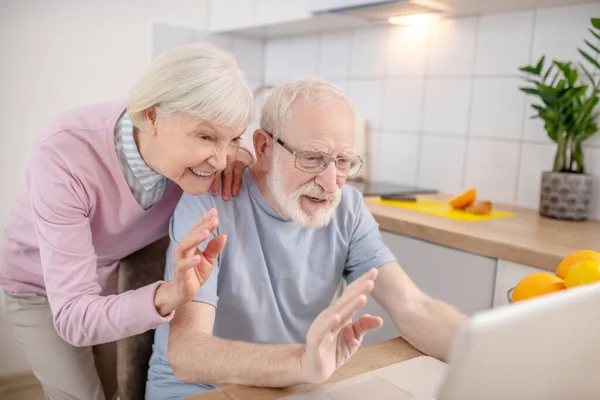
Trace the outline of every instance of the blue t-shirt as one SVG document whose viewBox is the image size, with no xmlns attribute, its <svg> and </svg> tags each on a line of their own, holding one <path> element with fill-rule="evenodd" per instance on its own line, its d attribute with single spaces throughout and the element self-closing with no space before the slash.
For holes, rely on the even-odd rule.
<svg viewBox="0 0 600 400">
<path fill-rule="evenodd" d="M 212 195 L 193 196 L 184 194 L 179 203 L 170 224 L 171 245 L 168 251 L 165 280 L 171 280 L 173 271 L 171 258 L 174 246 L 186 235 L 201 216 L 215 206 L 218 210 L 219 226 L 212 237 L 222 233 L 228 233 L 227 244 L 215 263 L 213 272 L 194 300 L 216 306 L 216 311 L 213 335 L 225 339 L 268 344 L 304 344 L 307 332 L 318 314 L 330 305 L 341 279 L 351 282 L 370 269 L 379 267 L 396 259 L 382 240 L 378 225 L 364 203 L 361 193 L 348 185 L 343 186 L 341 200 L 329 225 L 319 229 L 304 228 L 292 221 L 282 219 L 267 203 L 249 170 L 245 170 L 239 196 L 227 201 Z M 168 324 L 156 328 L 154 346 L 149 369 L 146 400 L 179 398 L 212 389 L 209 385 L 184 384 L 176 381 L 167 358 Z"/>
</svg>

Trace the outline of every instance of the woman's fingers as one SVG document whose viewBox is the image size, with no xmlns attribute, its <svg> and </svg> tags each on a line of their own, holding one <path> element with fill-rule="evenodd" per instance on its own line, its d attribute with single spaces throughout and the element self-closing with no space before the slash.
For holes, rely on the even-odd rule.
<svg viewBox="0 0 600 400">
<path fill-rule="evenodd" d="M 232 185 L 231 192 L 233 196 L 237 196 L 239 193 L 239 187 L 240 189 L 243 173 L 246 167 L 242 162 L 236 161 L 233 166 L 233 172 Z"/>
<path fill-rule="evenodd" d="M 220 171 L 216 173 L 214 178 L 209 189 L 211 194 L 214 196 L 218 195 L 220 187 L 221 179 L 221 173 Z"/>
<path fill-rule="evenodd" d="M 225 200 L 229 200 L 231 194 L 232 186 L 233 174 L 233 170 L 232 165 L 228 165 L 222 174 L 222 198 Z"/>
<path fill-rule="evenodd" d="M 210 233 L 208 229 L 204 229 L 202 230 L 193 232 L 186 235 L 179 243 L 175 249 L 176 255 L 178 259 L 182 259 L 187 258 L 192 255 L 196 253 L 196 248 L 210 236 Z"/>
<path fill-rule="evenodd" d="M 179 260 L 175 266 L 175 273 L 178 274 L 183 274 L 194 267 L 199 264 L 202 259 L 202 257 L 198 255 L 195 256 L 186 258 Z"/>
</svg>

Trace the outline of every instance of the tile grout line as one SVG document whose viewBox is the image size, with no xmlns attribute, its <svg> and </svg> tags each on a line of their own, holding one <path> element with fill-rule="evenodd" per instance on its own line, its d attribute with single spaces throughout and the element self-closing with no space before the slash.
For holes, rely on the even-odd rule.
<svg viewBox="0 0 600 400">
<path fill-rule="evenodd" d="M 523 158 L 525 142 L 525 134 L 526 124 L 528 117 L 528 103 L 526 99 L 525 105 L 526 109 L 522 121 L 520 138 L 519 142 L 520 144 L 518 152 L 518 164 L 516 173 L 515 186 L 515 190 L 513 198 L 513 204 L 518 204 L 519 194 L 519 190 L 521 179 L 521 170 L 523 167 Z M 533 12 L 533 19 L 531 25 L 530 43 L 529 54 L 529 64 L 532 63 L 534 47 L 536 27 L 537 26 L 538 10 L 536 7 Z"/>
<path fill-rule="evenodd" d="M 419 185 L 421 180 L 421 165 L 424 142 L 424 120 L 425 116 L 426 94 L 428 79 L 425 75 L 421 86 L 421 94 L 420 117 L 418 132 L 419 136 L 417 148 L 417 157 L 416 176 L 415 185 Z M 427 37 L 425 43 L 425 52 L 424 69 L 427 70 L 430 62 L 430 54 L 429 56 L 430 48 L 431 34 L 430 25 L 427 28 Z"/>
<path fill-rule="evenodd" d="M 466 184 L 466 179 L 468 160 L 468 154 L 471 135 L 471 122 L 473 117 L 475 82 L 475 68 L 477 57 L 477 51 L 481 20 L 481 15 L 477 15 L 477 23 L 476 23 L 473 53 L 474 56 L 473 61 L 472 72 L 470 78 L 471 85 L 470 92 L 469 105 L 467 113 L 467 126 L 466 130 L 463 163 L 461 182 L 462 189 L 464 189 Z"/>
</svg>

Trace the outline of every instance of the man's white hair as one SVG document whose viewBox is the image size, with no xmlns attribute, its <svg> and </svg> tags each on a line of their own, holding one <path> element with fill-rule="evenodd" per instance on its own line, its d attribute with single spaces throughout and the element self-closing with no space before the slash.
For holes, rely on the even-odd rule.
<svg viewBox="0 0 600 400">
<path fill-rule="evenodd" d="M 269 97 L 262 108 L 260 124 L 261 128 L 271 134 L 276 138 L 283 137 L 285 125 L 290 117 L 290 109 L 292 105 L 297 99 L 302 98 L 314 103 L 319 103 L 329 101 L 333 99 L 340 99 L 346 104 L 353 115 L 355 130 L 357 126 L 358 116 L 355 109 L 350 100 L 341 90 L 331 83 L 325 80 L 317 78 L 304 78 L 286 82 L 273 89 Z"/>
<path fill-rule="evenodd" d="M 249 88 L 244 74 L 237 66 L 235 58 L 212 44 L 206 43 L 198 43 L 178 47 L 159 55 L 150 65 L 130 91 L 127 109 L 133 124 L 141 130 L 144 126 L 144 111 L 155 106 L 158 112 L 168 114 L 180 112 L 187 113 L 193 117 L 215 125 L 230 128 L 245 127 L 253 120 L 254 100 L 252 92 Z"/>
</svg>

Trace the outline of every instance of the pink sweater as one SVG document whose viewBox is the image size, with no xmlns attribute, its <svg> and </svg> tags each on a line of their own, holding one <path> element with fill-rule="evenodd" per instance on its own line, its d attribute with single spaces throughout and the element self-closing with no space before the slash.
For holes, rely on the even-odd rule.
<svg viewBox="0 0 600 400">
<path fill-rule="evenodd" d="M 142 209 L 136 201 L 121 171 L 113 141 L 116 122 L 126 107 L 123 101 L 90 106 L 69 111 L 59 117 L 45 129 L 34 148 L 27 172 L 25 187 L 15 205 L 6 231 L 0 257 L 0 284 L 8 291 L 46 293 L 52 311 L 55 328 L 62 338 L 75 346 L 87 346 L 113 341 L 144 332 L 170 320 L 173 316 L 161 317 L 154 307 L 154 294 L 159 282 L 136 290 L 117 295 L 117 271 L 120 259 L 165 236 L 168 232 L 168 222 L 183 191 L 170 180 L 162 199 L 148 210 Z"/>
</svg>

